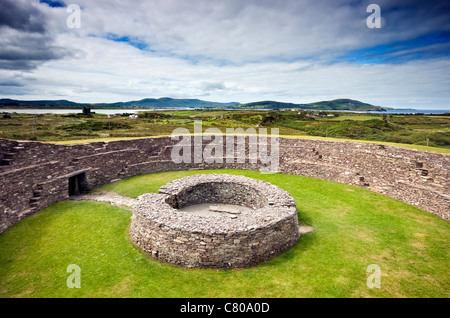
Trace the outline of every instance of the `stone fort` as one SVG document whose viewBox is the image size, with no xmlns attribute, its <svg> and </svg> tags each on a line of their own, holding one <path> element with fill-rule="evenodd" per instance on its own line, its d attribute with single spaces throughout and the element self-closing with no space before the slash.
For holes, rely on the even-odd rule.
<svg viewBox="0 0 450 318">
<path fill-rule="evenodd" d="M 150 138 L 110 141 L 68 145 L 0 139 L 0 234 L 25 217 L 56 202 L 68 199 L 72 195 L 86 193 L 97 187 L 119 179 L 155 172 L 210 169 L 236 169 L 259 170 L 265 165 L 260 162 L 229 163 L 225 160 L 221 163 L 174 163 L 171 159 L 171 150 L 177 142 L 168 137 Z M 379 144 L 291 138 L 279 138 L 279 173 L 297 175 L 333 181 L 364 188 L 402 201 L 445 219 L 450 220 L 450 178 L 449 173 L 450 155 Z"/>
</svg>

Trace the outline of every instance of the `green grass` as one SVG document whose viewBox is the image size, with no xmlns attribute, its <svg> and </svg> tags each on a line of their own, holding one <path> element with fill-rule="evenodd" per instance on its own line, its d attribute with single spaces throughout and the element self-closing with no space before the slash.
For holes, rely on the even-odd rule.
<svg viewBox="0 0 450 318">
<path fill-rule="evenodd" d="M 341 141 L 350 142 L 354 142 L 371 143 L 378 144 L 389 145 L 406 148 L 432 152 L 443 153 L 450 153 L 450 149 L 444 148 L 429 147 L 420 145 L 402 144 L 390 142 L 371 141 L 357 140 L 348 139 L 342 138 L 335 138 L 315 136 L 297 136 L 285 135 L 281 134 L 280 137 L 291 138 L 295 138 L 319 140 Z M 109 137 L 107 138 L 95 138 L 76 140 L 69 140 L 65 141 L 51 142 L 57 144 L 64 144 L 68 145 L 73 144 L 77 144 L 93 142 L 108 141 L 112 141 L 132 139 L 148 138 L 150 137 Z M 154 136 L 157 137 L 165 137 L 165 134 L 160 136 Z"/>
<path fill-rule="evenodd" d="M 297 202 L 300 223 L 314 226 L 314 231 L 303 236 L 295 247 L 271 260 L 249 269 L 229 270 L 213 270 L 185 269 L 158 262 L 144 254 L 129 241 L 128 234 L 131 213 L 104 203 L 68 201 L 57 203 L 21 221 L 0 236 L 0 297 L 445 297 L 450 297 L 449 251 L 450 223 L 423 211 L 393 199 L 362 189 L 342 184 L 292 175 L 266 174 L 251 171 L 231 170 L 211 170 L 158 173 L 125 179 L 99 188 L 135 197 L 147 192 L 155 192 L 162 185 L 176 178 L 201 173 L 220 173 L 237 174 L 268 181 L 290 192 Z M 381 289 L 370 289 L 366 286 L 367 268 L 371 264 L 378 264 L 381 269 Z M 71 263 L 81 267 L 81 289 L 69 289 L 65 283 L 70 274 L 65 271 Z"/>
<path fill-rule="evenodd" d="M 179 111 L 142 112 L 139 119 L 132 119 L 125 116 L 109 118 L 105 115 L 97 114 L 87 116 L 80 114 L 61 115 L 49 114 L 42 115 L 24 114 L 15 114 L 8 116 L 0 116 L 0 137 L 16 140 L 35 140 L 47 142 L 58 142 L 75 143 L 81 140 L 108 140 L 169 135 L 177 128 L 183 127 L 192 132 L 195 120 L 202 120 L 203 129 L 214 127 L 219 129 L 223 132 L 228 128 L 244 128 L 253 127 L 278 128 L 280 135 L 298 137 L 311 136 L 380 142 L 388 142 L 418 146 L 431 146 L 429 148 L 450 150 L 450 116 L 402 115 L 389 115 L 389 121 L 386 114 L 333 113 L 335 117 L 317 118 L 306 118 L 306 112 L 241 110 L 237 111 L 223 110 L 184 110 Z M 154 115 L 160 116 L 155 119 Z"/>
<path fill-rule="evenodd" d="M 428 146 L 408 144 L 397 143 L 393 142 L 377 141 L 371 141 L 354 139 L 342 138 L 323 137 L 319 136 L 298 136 L 280 135 L 280 137 L 292 138 L 311 139 L 337 141 L 351 142 L 364 143 L 370 143 L 375 144 L 388 145 L 405 148 L 431 152 L 444 153 L 450 154 L 450 148 L 440 148 Z"/>
<path fill-rule="evenodd" d="M 321 118 L 315 120 L 324 121 L 331 121 L 329 120 L 336 121 L 343 121 L 347 120 L 358 121 L 365 121 L 375 119 L 382 119 L 382 115 L 376 115 L 370 114 L 366 115 L 356 114 L 351 114 L 347 115 L 341 115 L 337 117 Z"/>
</svg>

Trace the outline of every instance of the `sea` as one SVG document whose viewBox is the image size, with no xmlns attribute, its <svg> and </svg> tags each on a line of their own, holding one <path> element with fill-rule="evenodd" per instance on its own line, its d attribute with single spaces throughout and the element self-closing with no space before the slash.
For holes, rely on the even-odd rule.
<svg viewBox="0 0 450 318">
<path fill-rule="evenodd" d="M 420 109 L 389 109 L 383 112 L 379 111 L 375 111 L 365 112 L 363 113 L 374 113 L 393 114 L 441 114 L 450 113 L 450 110 L 440 110 Z"/>
<path fill-rule="evenodd" d="M 82 113 L 82 109 L 6 109 L 0 108 L 0 113 L 4 112 L 9 113 L 37 114 L 71 114 Z M 160 109 L 144 109 L 140 110 L 132 109 L 91 109 L 91 112 L 99 114 L 132 114 L 136 113 L 140 111 L 157 111 L 172 110 L 176 109 L 170 109 L 162 108 Z M 185 110 L 182 108 L 176 108 L 179 110 Z"/>
<path fill-rule="evenodd" d="M 450 113 L 450 110 L 441 110 L 419 109 L 389 109 L 385 111 L 339 111 L 341 112 L 364 113 L 399 114 L 439 114 Z M 9 113 L 39 114 L 61 114 L 78 113 L 82 113 L 82 109 L 6 109 L 0 108 L 0 113 L 4 112 Z M 158 109 L 144 109 L 140 110 L 132 109 L 93 109 L 90 111 L 100 114 L 115 114 L 132 113 L 136 113 L 140 111 L 153 111 L 176 110 L 194 110 L 194 108 L 178 108 L 174 109 L 166 108 L 162 108 Z"/>
<path fill-rule="evenodd" d="M 440 110 L 420 109 L 388 109 L 384 111 L 360 111 L 338 110 L 333 110 L 330 112 L 346 112 L 355 113 L 374 114 L 444 114 L 449 113 L 450 115 L 450 110 Z"/>
</svg>

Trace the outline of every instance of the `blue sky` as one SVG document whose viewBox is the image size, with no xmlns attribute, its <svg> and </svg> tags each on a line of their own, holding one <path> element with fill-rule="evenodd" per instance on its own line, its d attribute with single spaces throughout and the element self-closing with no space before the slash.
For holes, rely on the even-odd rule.
<svg viewBox="0 0 450 318">
<path fill-rule="evenodd" d="M 339 98 L 351 98 L 382 106 L 427 109 L 450 109 L 450 1 L 388 0 L 335 1 L 291 0 L 154 0 L 150 1 L 64 0 L 1 0 L 0 8 L 0 97 L 23 99 L 68 99 L 81 102 L 115 102 L 151 97 L 198 98 L 203 100 L 250 102 L 260 100 L 273 100 L 302 103 Z M 381 28 L 368 28 L 366 21 L 370 14 L 366 9 L 371 3 L 380 6 Z M 67 11 L 69 3 L 79 6 L 80 28 L 70 28 L 67 22 L 73 11 Z"/>
<path fill-rule="evenodd" d="M 132 46 L 140 50 L 149 50 L 149 48 L 148 44 L 141 40 L 137 38 L 130 36 L 120 36 L 116 34 L 112 34 L 110 33 L 106 35 L 106 39 L 111 40 L 117 42 L 122 42 Z"/>
<path fill-rule="evenodd" d="M 419 37 L 402 41 L 397 41 L 360 49 L 346 53 L 335 61 L 345 61 L 353 63 L 366 64 L 375 63 L 386 63 L 390 64 L 403 63 L 413 60 L 421 60 L 441 58 L 445 58 L 450 56 L 450 32 L 444 31 L 446 32 L 436 32 L 420 36 Z"/>
<path fill-rule="evenodd" d="M 38 2 L 45 4 L 46 4 L 51 7 L 55 8 L 62 7 L 66 7 L 66 4 L 64 2 L 60 1 L 45 0 L 41 0 Z"/>
</svg>

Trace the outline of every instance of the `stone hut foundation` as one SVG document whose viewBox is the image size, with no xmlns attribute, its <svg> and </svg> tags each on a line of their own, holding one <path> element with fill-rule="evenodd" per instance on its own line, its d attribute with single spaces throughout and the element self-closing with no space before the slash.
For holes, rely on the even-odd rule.
<svg viewBox="0 0 450 318">
<path fill-rule="evenodd" d="M 197 175 L 173 181 L 160 189 L 158 194 L 145 194 L 139 197 L 134 209 L 130 230 L 131 239 L 135 244 L 158 260 L 191 268 L 242 268 L 255 265 L 293 246 L 300 238 L 296 206 L 293 198 L 285 191 L 268 183 L 241 176 L 229 175 Z M 191 206 L 198 206 L 198 204 L 210 204 L 210 211 L 206 214 L 193 214 L 182 209 Z M 234 208 L 229 205 L 236 207 L 244 206 L 245 210 Z"/>
</svg>

